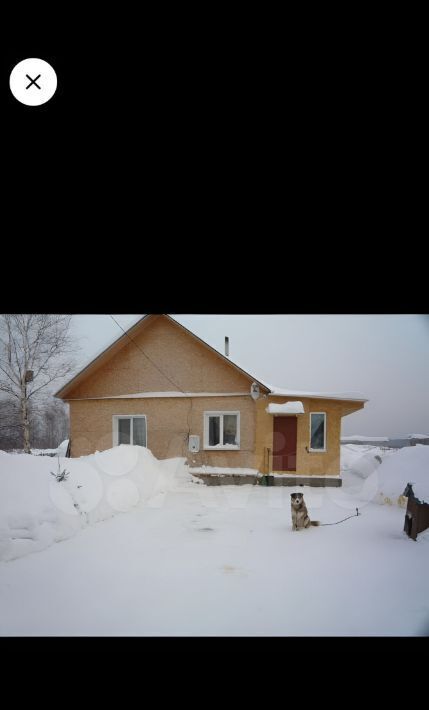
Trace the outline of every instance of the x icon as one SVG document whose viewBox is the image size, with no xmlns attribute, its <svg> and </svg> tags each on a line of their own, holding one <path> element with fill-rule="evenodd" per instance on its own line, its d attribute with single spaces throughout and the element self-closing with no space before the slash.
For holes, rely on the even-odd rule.
<svg viewBox="0 0 429 710">
<path fill-rule="evenodd" d="M 34 84 L 38 89 L 42 89 L 41 88 L 36 82 L 38 78 L 39 79 L 41 75 L 40 73 L 35 79 L 32 79 L 27 73 L 26 76 L 30 81 L 30 84 L 25 88 L 27 89 Z"/>
</svg>

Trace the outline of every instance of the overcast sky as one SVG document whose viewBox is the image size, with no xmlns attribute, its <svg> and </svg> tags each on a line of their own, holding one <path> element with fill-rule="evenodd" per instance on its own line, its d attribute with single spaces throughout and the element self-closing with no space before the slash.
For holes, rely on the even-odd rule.
<svg viewBox="0 0 429 710">
<path fill-rule="evenodd" d="M 344 417 L 342 433 L 381 436 L 414 433 L 429 433 L 429 316 L 413 315 L 173 315 L 177 320 L 218 350 L 224 353 L 224 338 L 228 335 L 230 342 L 230 357 L 256 377 L 271 384 L 290 389 L 317 391 L 360 391 L 370 400 L 363 411 Z M 108 315 L 78 315 L 73 317 L 72 332 L 81 348 L 77 358 L 81 367 L 121 335 L 121 331 Z M 142 316 L 136 315 L 114 315 L 125 330 Z"/>
</svg>

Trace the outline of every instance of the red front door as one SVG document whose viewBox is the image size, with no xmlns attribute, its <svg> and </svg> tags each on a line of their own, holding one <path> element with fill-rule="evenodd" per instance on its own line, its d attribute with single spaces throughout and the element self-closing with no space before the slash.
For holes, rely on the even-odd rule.
<svg viewBox="0 0 429 710">
<path fill-rule="evenodd" d="M 272 471 L 296 471 L 297 432 L 297 418 L 294 416 L 274 416 L 273 431 L 273 450 Z"/>
</svg>

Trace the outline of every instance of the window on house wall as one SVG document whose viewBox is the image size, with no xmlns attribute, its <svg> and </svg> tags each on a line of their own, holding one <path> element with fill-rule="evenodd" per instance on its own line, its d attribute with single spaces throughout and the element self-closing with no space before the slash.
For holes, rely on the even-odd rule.
<svg viewBox="0 0 429 710">
<path fill-rule="evenodd" d="M 321 412 L 310 413 L 310 450 L 315 451 L 326 451 L 326 413 Z"/>
<path fill-rule="evenodd" d="M 204 449 L 214 448 L 219 449 L 240 449 L 240 417 L 239 412 L 204 412 Z"/>
<path fill-rule="evenodd" d="M 131 444 L 131 424 L 132 420 L 130 418 L 124 419 L 126 418 L 118 418 L 118 444 Z"/>
<path fill-rule="evenodd" d="M 115 415 L 113 418 L 113 435 L 114 445 L 126 444 L 137 445 L 147 447 L 147 421 L 145 415 L 129 416 Z"/>
</svg>

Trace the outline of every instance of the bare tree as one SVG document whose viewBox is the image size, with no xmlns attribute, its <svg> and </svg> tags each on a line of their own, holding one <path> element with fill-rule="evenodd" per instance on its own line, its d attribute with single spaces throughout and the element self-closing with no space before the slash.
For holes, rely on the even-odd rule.
<svg viewBox="0 0 429 710">
<path fill-rule="evenodd" d="M 19 404 L 16 399 L 7 399 L 5 398 L 0 400 L 0 449 L 11 449 L 18 448 L 22 439 L 22 427 L 20 419 Z"/>
<path fill-rule="evenodd" d="M 24 451 L 30 454 L 30 433 L 29 404 L 36 395 L 43 395 L 52 383 L 65 377 L 73 371 L 74 364 L 70 359 L 72 345 L 69 331 L 71 316 L 46 314 L 6 314 L 0 316 L 0 390 L 8 395 L 17 399 L 19 403 L 24 445 Z"/>
</svg>

